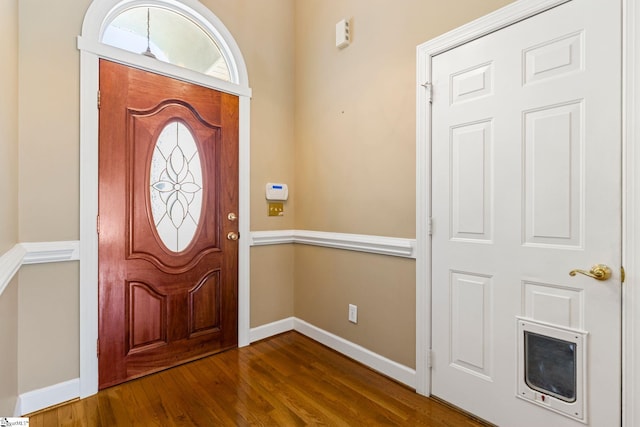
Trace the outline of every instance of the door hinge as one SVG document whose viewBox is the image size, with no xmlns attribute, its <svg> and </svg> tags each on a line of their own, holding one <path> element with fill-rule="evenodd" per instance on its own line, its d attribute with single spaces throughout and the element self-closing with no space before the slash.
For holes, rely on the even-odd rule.
<svg viewBox="0 0 640 427">
<path fill-rule="evenodd" d="M 433 367 L 433 363 L 434 353 L 432 349 L 429 349 L 427 353 L 427 368 L 431 368 Z"/>
<path fill-rule="evenodd" d="M 625 282 L 626 274 L 625 270 L 623 266 L 622 265 L 620 269 L 621 273 L 621 283 L 623 283 Z"/>
<path fill-rule="evenodd" d="M 97 92 L 97 108 L 100 109 L 101 105 L 101 93 L 99 89 Z"/>
<path fill-rule="evenodd" d="M 100 234 L 100 219 L 99 214 L 96 219 L 96 228 L 97 234 Z"/>
<path fill-rule="evenodd" d="M 433 234 L 433 222 L 432 217 L 429 217 L 428 219 L 427 228 L 427 232 L 429 236 L 432 236 Z"/>
<path fill-rule="evenodd" d="M 421 85 L 421 86 L 425 88 L 426 94 L 427 102 L 432 103 L 433 97 L 433 87 L 431 82 L 426 82 Z"/>
</svg>

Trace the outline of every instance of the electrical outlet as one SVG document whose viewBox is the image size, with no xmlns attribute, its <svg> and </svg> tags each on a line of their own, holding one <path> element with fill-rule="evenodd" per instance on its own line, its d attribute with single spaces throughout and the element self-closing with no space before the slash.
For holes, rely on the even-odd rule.
<svg viewBox="0 0 640 427">
<path fill-rule="evenodd" d="M 357 324 L 357 306 L 352 304 L 349 304 L 349 309 L 348 320 L 353 323 L 356 324 Z"/>
</svg>

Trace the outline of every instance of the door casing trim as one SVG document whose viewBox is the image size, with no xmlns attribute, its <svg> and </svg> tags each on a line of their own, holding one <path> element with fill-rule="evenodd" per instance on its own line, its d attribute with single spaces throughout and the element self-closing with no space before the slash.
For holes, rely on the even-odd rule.
<svg viewBox="0 0 640 427">
<path fill-rule="evenodd" d="M 547 10 L 572 0 L 521 0 L 418 46 L 417 50 L 416 121 L 417 125 L 416 138 L 416 392 L 428 396 L 431 392 L 431 376 L 428 360 L 432 329 L 431 308 L 431 247 L 429 233 L 431 174 L 430 164 L 431 128 L 431 107 L 427 85 L 431 80 L 431 61 L 434 56 Z M 632 309 L 640 302 L 640 291 L 635 288 L 640 267 L 640 209 L 640 173 L 635 172 L 635 165 L 640 164 L 640 149 L 634 144 L 640 135 L 640 120 L 635 119 L 640 113 L 640 11 L 640 7 L 631 0 L 621 0 L 623 8 L 623 48 L 622 105 L 623 127 L 622 225 L 622 261 L 626 271 L 626 281 L 623 287 L 622 302 L 623 317 L 622 404 L 622 425 L 631 427 L 640 422 L 640 408 L 635 408 L 634 397 L 640 389 L 640 312 Z"/>
<path fill-rule="evenodd" d="M 623 164 L 622 191 L 623 215 L 622 219 L 623 229 L 622 241 L 623 265 L 627 272 L 622 295 L 623 322 L 622 349 L 623 360 L 622 385 L 622 426 L 627 427 L 637 426 L 640 422 L 640 408 L 636 401 L 640 387 L 640 313 L 637 307 L 640 302 L 640 291 L 637 287 L 640 268 L 640 200 L 640 174 L 637 170 L 637 166 L 640 162 L 640 150 L 637 145 L 640 134 L 640 64 L 640 8 L 635 0 L 623 0 L 623 74 L 622 78 L 623 116 L 622 143 Z"/>
<path fill-rule="evenodd" d="M 240 235 L 248 236 L 250 224 L 249 186 L 250 146 L 250 98 L 251 94 L 245 62 L 238 46 L 231 34 L 213 12 L 196 0 L 96 0 L 91 3 L 84 18 L 82 33 L 78 38 L 78 47 L 80 54 L 80 290 L 80 397 L 85 398 L 98 392 L 98 361 L 96 351 L 98 335 L 98 242 L 96 230 L 96 221 L 98 213 L 98 121 L 97 96 L 99 84 L 99 59 L 106 59 L 239 96 L 239 217 L 238 222 Z M 189 70 L 99 43 L 103 24 L 115 8 L 120 8 L 126 4 L 156 5 L 187 13 L 221 38 L 219 45 L 235 70 L 233 82 L 227 82 Z M 250 333 L 250 291 L 249 287 L 250 257 L 249 239 L 239 239 L 238 290 L 238 346 L 249 345 Z"/>
</svg>

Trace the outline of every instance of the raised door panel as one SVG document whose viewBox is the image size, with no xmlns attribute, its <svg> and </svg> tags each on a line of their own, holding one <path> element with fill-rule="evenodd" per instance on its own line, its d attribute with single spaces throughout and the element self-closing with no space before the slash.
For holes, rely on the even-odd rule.
<svg viewBox="0 0 640 427">
<path fill-rule="evenodd" d="M 147 284 L 138 282 L 129 282 L 126 303 L 126 325 L 127 329 L 125 333 L 128 343 L 127 354 L 131 354 L 154 347 L 167 344 L 167 296 L 160 293 L 151 286 Z"/>
<path fill-rule="evenodd" d="M 189 312 L 190 336 L 193 336 L 206 333 L 218 332 L 220 328 L 221 304 L 221 287 L 220 289 L 221 274 L 220 269 L 209 273 L 201 280 L 195 288 L 189 291 Z"/>
</svg>

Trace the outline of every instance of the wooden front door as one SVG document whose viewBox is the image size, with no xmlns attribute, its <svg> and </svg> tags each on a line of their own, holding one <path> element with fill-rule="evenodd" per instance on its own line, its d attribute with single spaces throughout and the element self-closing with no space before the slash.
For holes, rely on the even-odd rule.
<svg viewBox="0 0 640 427">
<path fill-rule="evenodd" d="M 156 371 L 237 346 L 238 182 L 238 97 L 102 60 L 100 64 L 99 203 L 99 387 L 103 388 Z"/>
</svg>

